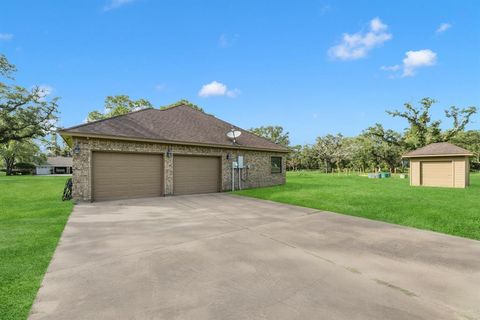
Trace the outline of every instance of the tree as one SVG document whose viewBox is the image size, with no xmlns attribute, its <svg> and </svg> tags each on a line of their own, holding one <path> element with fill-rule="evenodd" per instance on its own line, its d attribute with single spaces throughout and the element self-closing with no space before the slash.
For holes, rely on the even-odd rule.
<svg viewBox="0 0 480 320">
<path fill-rule="evenodd" d="M 9 62 L 5 55 L 1 54 L 0 55 L 0 75 L 5 77 L 12 78 L 12 74 L 16 71 L 16 66 L 10 63 Z"/>
<path fill-rule="evenodd" d="M 131 112 L 149 108 L 153 108 L 153 106 L 148 100 L 144 99 L 133 100 L 127 95 L 118 95 L 114 96 L 107 96 L 104 102 L 104 112 L 96 110 L 89 113 L 87 117 L 87 122 L 95 121 L 126 114 Z"/>
<path fill-rule="evenodd" d="M 476 107 L 471 107 L 460 109 L 454 106 L 445 111 L 446 117 L 453 119 L 453 128 L 443 132 L 440 127 L 441 120 L 432 120 L 430 110 L 436 100 L 427 97 L 420 101 L 421 107 L 415 107 L 409 103 L 404 104 L 405 110 L 401 111 L 395 110 L 386 112 L 394 117 L 400 117 L 406 119 L 410 126 L 405 133 L 405 146 L 410 150 L 422 147 L 430 143 L 447 141 L 463 130 L 470 121 L 471 118 L 477 111 Z"/>
<path fill-rule="evenodd" d="M 472 169 L 480 170 L 480 130 L 472 130 L 460 132 L 456 135 L 449 141 L 472 152 L 474 155 L 471 160 Z"/>
<path fill-rule="evenodd" d="M 316 142 L 315 149 L 317 152 L 318 160 L 322 162 L 324 166 L 325 172 L 329 173 L 335 163 L 338 169 L 340 167 L 340 163 L 346 158 L 346 154 L 343 148 L 344 137 L 340 134 L 334 135 L 329 134 L 322 137 L 317 137 Z"/>
<path fill-rule="evenodd" d="M 288 147 L 290 143 L 289 137 L 289 133 L 284 131 L 283 127 L 279 126 L 260 126 L 262 127 L 255 128 L 251 128 L 249 131 L 259 136 L 267 139 L 273 142 L 283 146 Z"/>
<path fill-rule="evenodd" d="M 198 111 L 205 113 L 203 109 L 197 105 L 185 99 L 182 99 L 172 104 L 160 107 L 160 110 L 165 110 L 174 107 L 182 105 L 188 106 Z"/>
<path fill-rule="evenodd" d="M 404 141 L 400 133 L 394 131 L 389 129 L 385 130 L 381 124 L 377 124 L 373 127 L 370 127 L 363 131 L 360 137 L 363 138 L 363 148 L 367 151 L 370 156 L 370 160 L 375 166 L 377 168 L 385 166 L 392 172 L 394 172 L 396 167 L 400 166 L 401 159 L 401 155 L 404 149 Z"/>
<path fill-rule="evenodd" d="M 2 157 L 6 170 L 6 175 L 12 175 L 14 168 L 17 162 L 31 163 L 35 163 L 39 164 L 44 163 L 46 159 L 45 155 L 41 152 L 39 147 L 31 140 L 25 140 L 21 142 L 17 141 L 11 141 L 5 144 L 0 144 L 0 156 Z"/>
<path fill-rule="evenodd" d="M 58 98 L 47 99 L 45 91 L 38 87 L 29 90 L 17 85 L 10 85 L 0 82 L 0 144 L 6 144 L 12 141 L 20 141 L 46 136 L 48 132 L 54 128 L 58 109 Z M 9 63 L 5 56 L 0 55 L 0 75 L 9 76 L 16 68 Z"/>
<path fill-rule="evenodd" d="M 68 157 L 72 155 L 72 151 L 70 147 L 65 143 L 58 143 L 58 136 L 56 132 L 53 132 L 50 137 L 50 141 L 46 142 L 47 146 L 46 148 L 48 151 L 48 155 L 51 156 L 59 156 Z"/>
<path fill-rule="evenodd" d="M 302 161 L 302 147 L 301 145 L 297 145 L 290 148 L 290 152 L 287 157 L 286 164 L 287 170 L 291 170 L 295 171 L 299 169 L 301 167 Z"/>
</svg>

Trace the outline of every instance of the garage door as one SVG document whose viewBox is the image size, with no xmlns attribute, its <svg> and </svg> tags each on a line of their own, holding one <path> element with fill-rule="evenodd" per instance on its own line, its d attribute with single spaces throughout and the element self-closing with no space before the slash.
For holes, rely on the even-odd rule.
<svg viewBox="0 0 480 320">
<path fill-rule="evenodd" d="M 220 157 L 181 156 L 174 156 L 174 194 L 177 195 L 188 194 L 205 193 L 220 192 Z"/>
<path fill-rule="evenodd" d="M 422 181 L 422 185 L 427 186 L 436 186 L 453 187 L 453 167 L 451 161 L 446 161 L 444 162 L 422 162 L 421 165 L 422 170 L 421 175 Z"/>
<path fill-rule="evenodd" d="M 108 200 L 134 198 L 161 196 L 163 192 L 162 187 L 163 155 L 149 154 L 121 153 L 98 152 L 94 152 L 92 161 L 93 199 L 97 201 L 104 200 Z"/>
</svg>

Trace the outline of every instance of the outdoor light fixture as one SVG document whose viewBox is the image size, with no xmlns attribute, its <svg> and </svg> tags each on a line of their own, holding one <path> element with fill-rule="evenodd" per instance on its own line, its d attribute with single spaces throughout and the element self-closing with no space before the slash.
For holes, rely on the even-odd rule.
<svg viewBox="0 0 480 320">
<path fill-rule="evenodd" d="M 229 153 L 227 153 L 226 158 L 228 160 L 232 159 L 231 158 L 231 154 Z"/>
<path fill-rule="evenodd" d="M 75 154 L 79 154 L 81 150 L 81 149 L 78 143 L 77 143 L 73 149 L 73 153 Z"/>
<path fill-rule="evenodd" d="M 172 150 L 170 146 L 169 146 L 167 150 L 166 156 L 169 158 L 171 158 L 173 153 L 172 154 Z"/>
</svg>

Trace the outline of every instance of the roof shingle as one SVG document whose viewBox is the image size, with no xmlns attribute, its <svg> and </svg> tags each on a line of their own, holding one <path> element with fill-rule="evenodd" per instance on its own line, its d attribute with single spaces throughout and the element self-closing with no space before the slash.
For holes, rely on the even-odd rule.
<svg viewBox="0 0 480 320">
<path fill-rule="evenodd" d="M 146 109 L 124 115 L 84 124 L 61 130 L 62 136 L 105 136 L 119 139 L 126 138 L 130 139 L 134 138 L 171 143 L 180 143 L 210 145 L 232 148 L 257 149 L 287 152 L 288 149 L 224 121 L 184 105 L 181 105 L 163 110 L 155 109 Z M 242 132 L 235 145 L 225 134 L 233 128 Z"/>
<path fill-rule="evenodd" d="M 410 152 L 402 156 L 405 158 L 415 157 L 430 156 L 473 156 L 472 152 L 447 142 L 442 142 L 440 143 L 433 143 L 418 149 Z"/>
</svg>

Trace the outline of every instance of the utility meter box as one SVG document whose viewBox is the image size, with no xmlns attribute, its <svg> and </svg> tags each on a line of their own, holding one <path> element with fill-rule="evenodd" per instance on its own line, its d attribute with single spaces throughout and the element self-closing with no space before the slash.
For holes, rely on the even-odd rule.
<svg viewBox="0 0 480 320">
<path fill-rule="evenodd" d="M 237 168 L 242 169 L 244 168 L 244 157 L 242 156 L 238 156 L 237 162 L 238 164 Z"/>
</svg>

